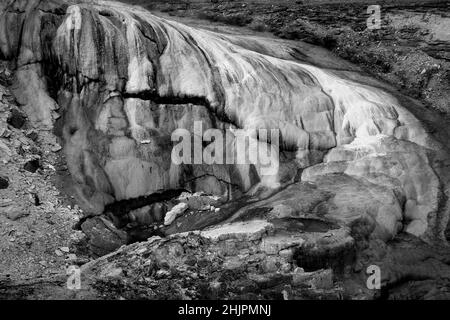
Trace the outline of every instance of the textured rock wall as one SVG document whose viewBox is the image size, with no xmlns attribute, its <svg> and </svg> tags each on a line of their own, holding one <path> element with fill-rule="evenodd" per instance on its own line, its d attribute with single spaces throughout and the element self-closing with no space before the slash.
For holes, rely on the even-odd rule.
<svg viewBox="0 0 450 320">
<path fill-rule="evenodd" d="M 64 151 L 86 211 L 99 214 L 111 202 L 147 195 L 158 190 L 183 187 L 232 198 L 261 186 L 274 190 L 286 182 L 292 182 L 298 171 L 304 169 L 301 178 L 337 195 L 324 200 L 319 215 L 347 224 L 363 217 L 375 225 L 376 234 L 385 239 L 391 238 L 403 227 L 409 232 L 421 236 L 442 221 L 436 221 L 442 194 L 440 181 L 431 166 L 428 156 L 441 148 L 428 134 L 421 123 L 389 93 L 306 63 L 279 58 L 286 54 L 285 47 L 275 47 L 269 42 L 255 40 L 246 43 L 233 37 L 193 28 L 157 17 L 146 11 L 114 2 L 100 1 L 14 1 L 5 10 L 0 19 L 0 50 L 3 58 L 16 60 L 17 65 L 15 90 L 20 102 L 35 124 L 50 129 L 58 115 L 55 111 L 59 108 L 61 131 L 65 142 Z M 278 173 L 270 177 L 262 176 L 258 165 L 175 165 L 170 158 L 172 146 L 170 135 L 175 129 L 184 128 L 192 130 L 195 120 L 203 120 L 203 128 L 280 129 L 282 150 L 294 152 L 290 171 L 281 165 Z"/>
</svg>

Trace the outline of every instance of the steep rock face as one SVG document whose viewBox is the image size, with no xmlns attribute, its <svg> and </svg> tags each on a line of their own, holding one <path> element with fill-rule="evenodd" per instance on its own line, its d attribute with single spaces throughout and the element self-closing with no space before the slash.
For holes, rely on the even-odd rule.
<svg viewBox="0 0 450 320">
<path fill-rule="evenodd" d="M 286 47 L 273 48 L 269 42 L 254 40 L 246 42 L 229 36 L 193 28 L 157 17 L 146 11 L 114 2 L 100 1 L 12 1 L 0 16 L 0 45 L 2 58 L 15 59 L 17 65 L 15 91 L 26 112 L 36 125 L 51 128 L 59 113 L 62 117 L 58 125 L 65 144 L 64 149 L 70 171 L 77 185 L 84 209 L 89 213 L 101 214 L 106 204 L 148 195 L 158 190 L 181 188 L 219 195 L 224 199 L 234 199 L 245 193 L 256 195 L 263 189 L 266 196 L 295 181 L 302 170 L 301 180 L 314 184 L 313 194 L 327 195 L 318 202 L 320 207 L 303 213 L 347 225 L 361 219 L 370 221 L 375 236 L 389 240 L 401 229 L 421 237 L 442 239 L 448 217 L 441 203 L 446 191 L 444 178 L 437 176 L 430 159 L 446 159 L 447 155 L 419 121 L 391 94 L 382 89 L 359 82 L 356 74 L 339 73 L 287 58 Z M 279 129 L 281 157 L 288 155 L 274 175 L 263 175 L 260 163 L 241 165 L 174 164 L 171 160 L 172 147 L 171 134 L 182 127 L 194 133 L 195 121 L 201 121 L 204 128 L 232 129 L 229 144 L 236 149 L 235 129 Z M 298 193 L 281 200 L 286 201 L 306 196 L 300 183 Z M 287 210 L 302 217 L 294 203 L 290 203 Z M 232 219 L 239 219 L 239 211 Z M 259 145 L 267 144 L 260 138 Z"/>
</svg>

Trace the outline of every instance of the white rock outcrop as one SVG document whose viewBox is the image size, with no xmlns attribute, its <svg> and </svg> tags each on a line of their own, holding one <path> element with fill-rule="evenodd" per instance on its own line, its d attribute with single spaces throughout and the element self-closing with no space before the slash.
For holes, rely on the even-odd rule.
<svg viewBox="0 0 450 320">
<path fill-rule="evenodd" d="M 169 225 L 173 223 L 178 216 L 182 214 L 187 210 L 188 206 L 186 203 L 182 202 L 174 206 L 171 210 L 166 213 L 164 220 L 164 225 L 168 226 Z"/>
<path fill-rule="evenodd" d="M 350 76 L 286 58 L 286 48 L 255 38 L 247 42 L 217 33 L 184 25 L 158 17 L 145 10 L 115 2 L 103 1 L 33 1 L 13 1 L 4 8 L 0 18 L 0 50 L 2 58 L 15 59 L 17 66 L 16 96 L 22 92 L 24 109 L 35 122 L 50 128 L 57 116 L 55 110 L 60 108 L 64 149 L 69 169 L 77 185 L 86 212 L 101 213 L 105 205 L 115 201 L 140 197 L 162 189 L 185 188 L 225 197 L 229 199 L 257 189 L 258 185 L 274 189 L 294 180 L 298 170 L 304 170 L 300 179 L 314 184 L 323 192 L 337 191 L 331 202 L 327 202 L 326 218 L 346 223 L 365 217 L 374 223 L 376 234 L 385 239 L 391 238 L 402 228 L 418 236 L 429 234 L 436 224 L 445 224 L 448 220 L 448 211 L 439 213 L 441 200 L 446 190 L 437 174 L 430 156 L 441 152 L 441 147 L 427 131 L 424 125 L 393 95 L 384 90 L 357 80 L 357 73 Z M 271 176 L 263 176 L 259 165 L 175 164 L 171 161 L 172 131 L 182 128 L 192 130 L 195 121 L 202 121 L 204 129 L 279 129 L 281 150 L 294 155 L 280 165 L 280 170 Z M 442 227 L 436 236 L 442 238 Z"/>
</svg>

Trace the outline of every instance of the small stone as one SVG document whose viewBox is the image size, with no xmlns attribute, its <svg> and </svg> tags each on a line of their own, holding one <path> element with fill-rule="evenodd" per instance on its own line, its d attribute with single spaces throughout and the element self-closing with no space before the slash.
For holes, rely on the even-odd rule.
<svg viewBox="0 0 450 320">
<path fill-rule="evenodd" d="M 63 252 L 59 251 L 61 250 L 56 249 L 55 252 L 56 255 L 60 257 L 61 256 L 63 256 Z"/>
<path fill-rule="evenodd" d="M 278 270 L 278 266 L 277 262 L 278 262 L 276 258 L 272 256 L 267 256 L 264 262 L 263 263 L 262 267 L 266 273 L 273 273 L 277 271 Z"/>
<path fill-rule="evenodd" d="M 212 281 L 214 282 L 210 282 L 209 287 L 214 290 L 217 291 L 219 290 L 222 284 L 223 283 L 216 281 Z"/>
<path fill-rule="evenodd" d="M 283 204 L 279 204 L 275 206 L 274 206 L 271 212 L 270 211 L 270 215 L 275 217 L 278 218 L 287 218 L 294 217 L 295 215 L 295 210 L 291 207 Z"/>
<path fill-rule="evenodd" d="M 34 130 L 31 130 L 26 133 L 26 137 L 34 141 L 37 141 L 38 137 L 38 133 Z"/>
<path fill-rule="evenodd" d="M 0 142 L 0 153 L 1 157 L 5 157 L 5 156 L 9 158 L 10 156 L 11 158 L 12 153 L 10 149 L 6 144 L 1 141 Z"/>
<path fill-rule="evenodd" d="M 34 159 L 25 163 L 24 168 L 27 171 L 34 173 L 41 167 L 40 162 L 38 159 Z"/>
<path fill-rule="evenodd" d="M 12 205 L 8 207 L 4 208 L 6 209 L 1 210 L 6 214 L 7 218 L 13 221 L 15 221 L 21 218 L 29 215 L 29 212 L 27 211 L 23 208 L 18 206 Z"/>
<path fill-rule="evenodd" d="M 290 260 L 292 259 L 294 252 L 292 249 L 284 249 L 280 251 L 279 252 L 279 256 L 289 261 Z"/>
<path fill-rule="evenodd" d="M 156 276 L 157 280 L 159 278 L 165 278 L 169 276 L 170 276 L 170 272 L 167 270 L 161 269 L 156 272 Z"/>
<path fill-rule="evenodd" d="M 52 147 L 51 150 L 51 151 L 55 153 L 61 150 L 63 148 L 59 145 L 56 145 Z"/>
<path fill-rule="evenodd" d="M 24 125 L 26 121 L 26 117 L 18 110 L 16 109 L 12 109 L 10 114 L 7 120 L 7 123 L 13 127 L 17 129 L 21 129 Z"/>
<path fill-rule="evenodd" d="M 93 254 L 98 255 L 96 256 L 104 255 L 118 249 L 120 247 L 128 242 L 128 237 L 126 232 L 122 230 L 116 228 L 112 222 L 104 218 L 100 217 L 95 217 L 88 219 L 81 225 L 81 229 L 89 240 L 89 246 Z"/>
<path fill-rule="evenodd" d="M 9 186 L 9 180 L 8 178 L 4 176 L 0 176 L 0 189 L 7 189 Z"/>
<path fill-rule="evenodd" d="M 300 267 L 296 267 L 294 271 L 294 273 L 300 274 L 305 272 L 305 270 L 304 269 Z"/>
<path fill-rule="evenodd" d="M 69 253 L 70 252 L 70 248 L 68 247 L 61 247 L 59 248 L 62 252 Z"/>
<path fill-rule="evenodd" d="M 190 256 L 189 255 L 185 261 L 185 264 L 190 266 L 194 266 L 197 262 L 197 259 L 194 257 Z"/>
<path fill-rule="evenodd" d="M 11 130 L 10 132 L 7 128 L 3 127 L 1 128 L 0 129 L 0 138 L 9 138 L 11 135 Z"/>
<path fill-rule="evenodd" d="M 176 218 L 187 210 L 188 206 L 186 203 L 180 203 L 175 206 L 168 212 L 166 214 L 164 221 L 164 225 L 169 226 Z"/>
<path fill-rule="evenodd" d="M 284 273 L 289 273 L 291 271 L 292 267 L 293 266 L 289 263 L 283 263 L 280 268 L 281 272 Z"/>
<path fill-rule="evenodd" d="M 38 194 L 34 193 L 32 194 L 33 204 L 36 206 L 40 206 L 41 204 L 40 198 L 39 198 Z"/>
<path fill-rule="evenodd" d="M 77 258 L 76 254 L 68 254 L 66 258 L 66 260 L 73 261 L 77 260 Z"/>
</svg>

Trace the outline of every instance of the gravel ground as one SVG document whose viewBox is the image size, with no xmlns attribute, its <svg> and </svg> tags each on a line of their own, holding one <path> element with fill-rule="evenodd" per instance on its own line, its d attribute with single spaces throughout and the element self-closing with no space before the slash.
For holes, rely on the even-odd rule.
<svg viewBox="0 0 450 320">
<path fill-rule="evenodd" d="M 75 244 L 83 238 L 81 231 L 75 231 L 71 228 L 79 219 L 81 212 L 77 206 L 70 205 L 72 199 L 58 190 L 57 183 L 67 179 L 68 172 L 60 156 L 61 147 L 51 132 L 32 128 L 17 107 L 13 97 L 4 85 L 11 81 L 11 73 L 3 63 L 0 68 L 0 176 L 3 180 L 0 196 L 0 281 L 43 278 L 56 274 L 64 273 L 67 266 L 86 262 L 88 258 L 77 252 Z"/>
</svg>

